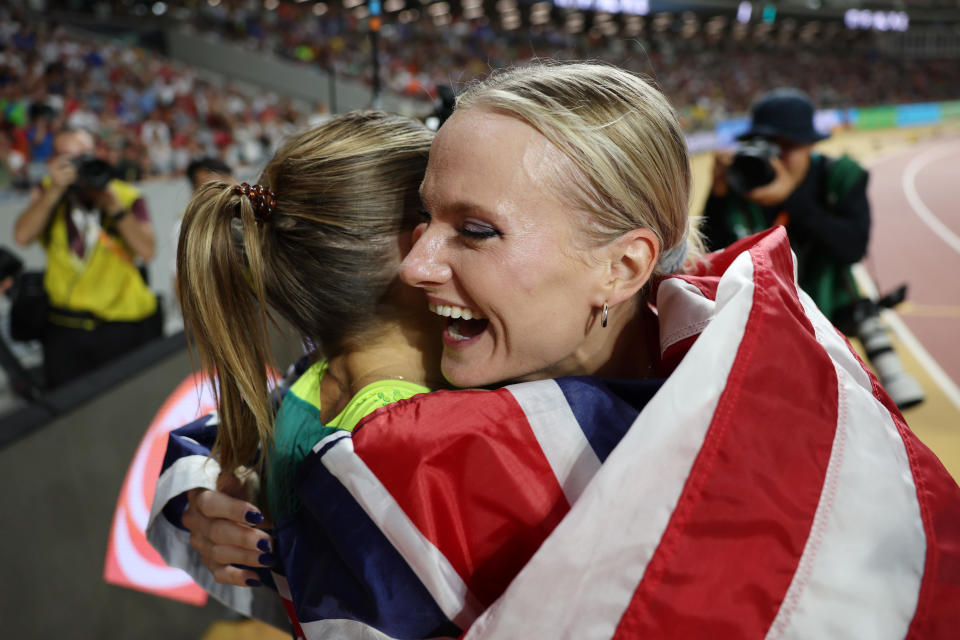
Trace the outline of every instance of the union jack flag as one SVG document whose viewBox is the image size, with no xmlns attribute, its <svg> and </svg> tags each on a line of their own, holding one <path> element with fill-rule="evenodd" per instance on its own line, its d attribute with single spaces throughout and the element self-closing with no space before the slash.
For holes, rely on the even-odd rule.
<svg viewBox="0 0 960 640">
<path fill-rule="evenodd" d="M 949 638 L 960 628 L 960 489 L 931 452 L 915 438 L 884 391 L 844 339 L 796 286 L 794 262 L 784 231 L 778 227 L 714 255 L 704 273 L 665 278 L 655 288 L 663 382 L 623 382 L 578 377 L 519 384 L 492 391 L 440 391 L 396 403 L 373 413 L 351 433 L 337 432 L 316 443 L 296 476 L 301 510 L 274 530 L 280 566 L 267 577 L 277 590 L 228 587 L 212 582 L 179 524 L 184 490 L 213 484 L 217 466 L 206 458 L 215 419 L 173 433 L 158 484 L 148 536 L 168 562 L 186 570 L 214 595 L 243 612 L 278 624 L 285 605 L 298 636 L 308 638 L 622 639 L 627 638 Z"/>
</svg>

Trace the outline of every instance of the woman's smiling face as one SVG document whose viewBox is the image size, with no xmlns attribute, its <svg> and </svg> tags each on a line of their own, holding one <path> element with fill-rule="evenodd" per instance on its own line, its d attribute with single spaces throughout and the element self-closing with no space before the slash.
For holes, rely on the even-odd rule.
<svg viewBox="0 0 960 640">
<path fill-rule="evenodd" d="M 474 107 L 457 113 L 444 124 L 433 143 L 421 192 L 428 223 L 418 228 L 418 240 L 401 267 L 402 280 L 425 291 L 432 310 L 450 318 L 443 330 L 442 370 L 446 378 L 456 386 L 479 386 L 511 380 L 524 380 L 587 373 L 583 368 L 585 338 L 598 320 L 596 311 L 603 303 L 603 265 L 577 241 L 579 218 L 555 187 L 558 167 L 569 161 L 544 136 L 516 118 Z"/>
</svg>

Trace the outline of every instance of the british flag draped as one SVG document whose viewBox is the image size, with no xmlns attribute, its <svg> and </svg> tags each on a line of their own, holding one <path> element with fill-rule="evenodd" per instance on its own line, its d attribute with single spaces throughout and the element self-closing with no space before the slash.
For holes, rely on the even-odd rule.
<svg viewBox="0 0 960 640">
<path fill-rule="evenodd" d="M 279 603 L 285 604 L 303 637 L 469 638 L 947 638 L 960 628 L 960 490 L 930 451 L 914 437 L 891 402 L 848 344 L 795 285 L 793 258 L 782 229 L 774 229 L 713 255 L 708 272 L 663 279 L 653 292 L 659 323 L 662 381 L 637 383 L 574 378 L 518 384 L 494 391 L 435 392 L 390 405 L 367 418 L 353 433 L 335 433 L 317 443 L 297 474 L 301 510 L 274 530 L 281 566 L 270 576 L 276 589 L 241 589 L 214 584 L 189 545 L 179 521 L 183 490 L 212 485 L 216 465 L 206 461 L 204 443 L 216 422 L 199 423 L 173 435 L 154 503 L 148 536 L 168 562 L 188 571 L 214 595 L 241 610 L 276 622 Z"/>
</svg>

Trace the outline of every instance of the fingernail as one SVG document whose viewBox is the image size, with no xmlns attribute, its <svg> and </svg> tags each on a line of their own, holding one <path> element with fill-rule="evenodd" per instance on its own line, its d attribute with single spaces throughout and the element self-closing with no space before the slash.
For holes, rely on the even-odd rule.
<svg viewBox="0 0 960 640">
<path fill-rule="evenodd" d="M 246 521 L 252 524 L 257 525 L 261 524 L 264 520 L 263 514 L 257 511 L 250 510 L 245 513 L 245 517 Z"/>
<path fill-rule="evenodd" d="M 261 565 L 272 565 L 276 562 L 273 554 L 269 553 L 264 553 L 259 556 L 258 561 Z"/>
<path fill-rule="evenodd" d="M 249 579 L 246 579 L 246 584 L 251 587 L 258 587 L 262 585 L 261 581 L 256 579 L 251 578 L 247 578 Z"/>
<path fill-rule="evenodd" d="M 270 553 L 271 549 L 270 539 L 260 539 L 257 543 L 257 548 L 264 552 Z"/>
</svg>

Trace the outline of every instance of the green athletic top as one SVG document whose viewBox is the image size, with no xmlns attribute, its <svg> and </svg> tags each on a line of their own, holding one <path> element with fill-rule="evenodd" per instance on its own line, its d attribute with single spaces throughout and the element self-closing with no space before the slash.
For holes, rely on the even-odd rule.
<svg viewBox="0 0 960 640">
<path fill-rule="evenodd" d="M 321 421 L 320 391 L 322 379 L 329 365 L 325 359 L 314 364 L 297 379 L 284 396 L 277 418 L 273 444 L 269 449 L 266 479 L 266 498 L 274 521 L 279 522 L 293 515 L 300 503 L 294 489 L 294 479 L 300 464 L 311 451 L 313 446 L 326 436 L 341 430 L 352 431 L 360 420 L 377 409 L 399 400 L 430 391 L 427 387 L 402 380 L 393 379 L 376 381 L 367 385 L 351 398 L 342 411 L 325 425 Z"/>
</svg>

